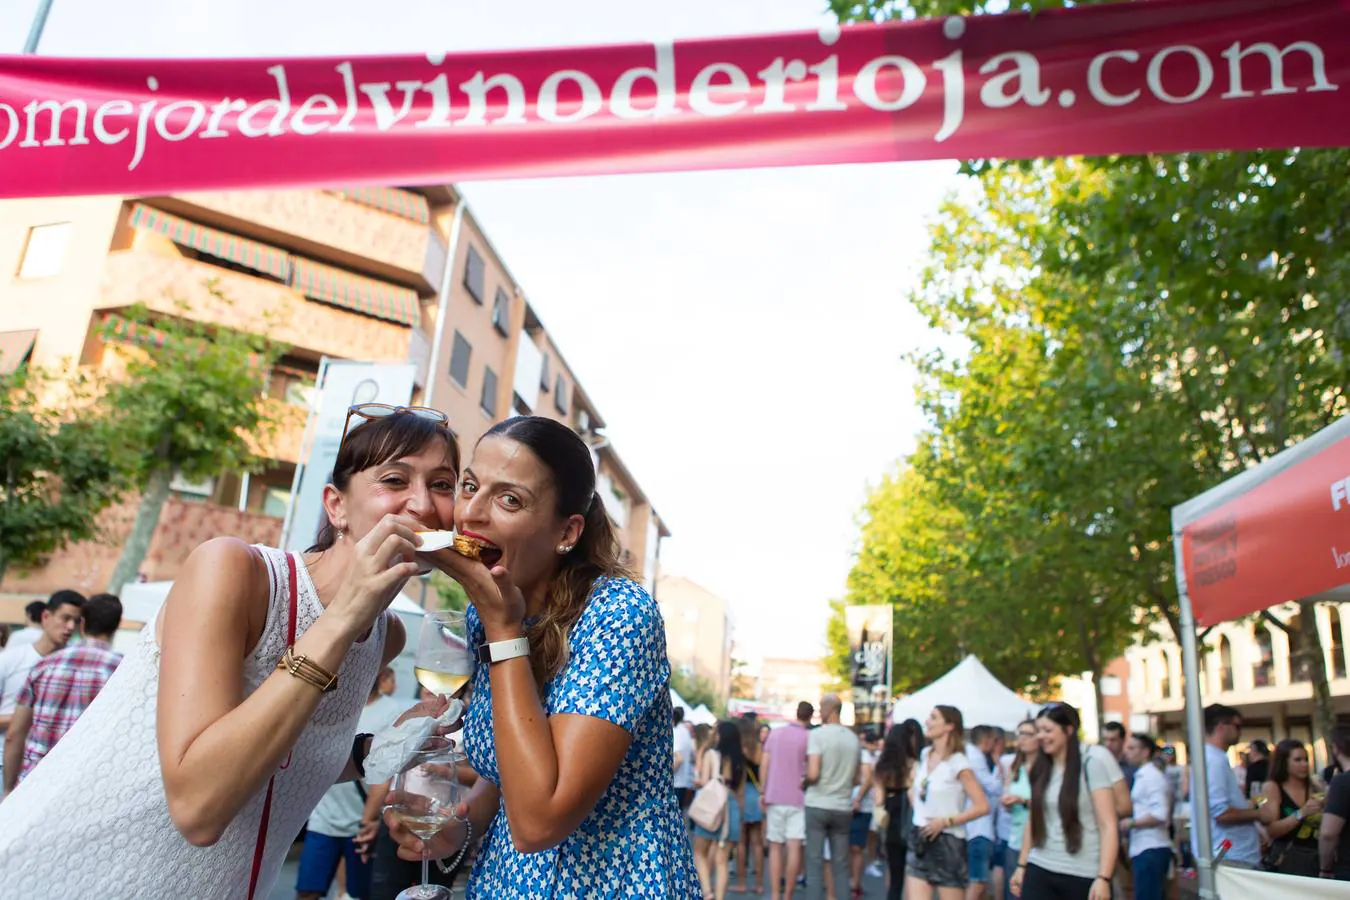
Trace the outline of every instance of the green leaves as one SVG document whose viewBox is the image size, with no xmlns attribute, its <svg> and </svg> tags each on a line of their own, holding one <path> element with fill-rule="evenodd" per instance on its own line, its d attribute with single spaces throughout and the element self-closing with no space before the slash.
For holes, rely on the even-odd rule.
<svg viewBox="0 0 1350 900">
<path fill-rule="evenodd" d="M 7 568 L 39 566 L 45 557 L 71 542 L 95 537 L 98 514 L 118 498 L 127 485 L 120 468 L 109 420 L 92 402 L 95 384 L 77 373 L 65 379 L 46 371 L 24 370 L 0 378 L 0 500 L 0 578 Z"/>
</svg>

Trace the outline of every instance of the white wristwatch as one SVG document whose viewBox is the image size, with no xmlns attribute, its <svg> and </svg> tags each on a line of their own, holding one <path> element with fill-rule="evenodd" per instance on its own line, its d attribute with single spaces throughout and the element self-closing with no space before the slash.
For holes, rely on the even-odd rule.
<svg viewBox="0 0 1350 900">
<path fill-rule="evenodd" d="M 490 664 L 528 655 L 530 650 L 528 638 L 522 637 L 514 639 L 485 643 L 478 645 L 478 660 L 483 663 Z"/>
</svg>

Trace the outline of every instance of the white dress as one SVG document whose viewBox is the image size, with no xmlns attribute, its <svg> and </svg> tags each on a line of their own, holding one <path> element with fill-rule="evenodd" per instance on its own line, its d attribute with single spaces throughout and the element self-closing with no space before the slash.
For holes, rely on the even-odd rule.
<svg viewBox="0 0 1350 900">
<path fill-rule="evenodd" d="M 267 786 L 250 798 L 213 847 L 193 847 L 174 827 L 167 810 L 155 732 L 160 653 L 152 622 L 86 712 L 27 778 L 0 805 L 0 894 L 25 900 L 78 897 L 189 898 L 196 900 L 233 900 L 247 898 Z M 354 645 L 340 667 L 338 689 L 323 697 L 284 767 L 276 774 L 255 897 L 266 897 L 290 846 L 319 800 L 340 774 L 349 758 L 356 724 L 379 670 L 390 613 L 385 613 L 364 641 Z M 285 552 L 259 546 L 270 573 L 271 594 L 263 637 L 244 663 L 243 678 L 246 696 L 272 674 L 287 645 L 290 593 Z M 298 586 L 296 636 L 301 634 L 324 612 L 302 560 L 297 554 Z"/>
</svg>

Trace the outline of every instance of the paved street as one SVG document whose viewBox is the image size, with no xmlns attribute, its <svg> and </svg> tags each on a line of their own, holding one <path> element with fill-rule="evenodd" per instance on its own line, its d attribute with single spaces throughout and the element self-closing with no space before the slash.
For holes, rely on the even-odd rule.
<svg viewBox="0 0 1350 900">
<path fill-rule="evenodd" d="M 292 900 L 295 896 L 294 888 L 296 880 L 297 862 L 292 858 L 286 863 L 278 880 L 268 897 L 268 900 Z M 872 878 L 864 876 L 864 900 L 881 900 L 885 897 L 884 881 L 880 878 Z M 728 894 L 728 898 L 742 898 L 759 896 L 732 890 Z M 795 896 L 803 900 L 810 895 L 800 889 Z M 330 893 L 330 898 L 336 899 L 336 893 Z M 846 895 L 838 900 L 849 900 Z M 768 897 L 767 890 L 763 896 Z"/>
</svg>

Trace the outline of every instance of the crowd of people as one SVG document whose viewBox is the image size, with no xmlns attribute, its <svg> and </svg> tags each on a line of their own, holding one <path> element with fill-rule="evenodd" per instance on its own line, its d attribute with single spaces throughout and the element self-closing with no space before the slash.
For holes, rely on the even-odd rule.
<svg viewBox="0 0 1350 900">
<path fill-rule="evenodd" d="M 462 879 L 469 897 L 724 898 L 732 886 L 777 898 L 858 898 L 865 873 L 885 874 L 888 896 L 948 900 L 1159 898 L 1188 858 L 1177 824 L 1191 781 L 1172 749 L 1109 722 L 1099 744 L 1085 743 L 1077 709 L 1053 702 L 1011 734 L 986 723 L 967 730 L 960 710 L 947 705 L 880 731 L 844 727 L 838 696 L 799 704 L 794 721 L 772 727 L 749 716 L 691 729 L 671 703 L 663 623 L 653 599 L 625 574 L 586 445 L 565 425 L 535 416 L 507 420 L 487 432 L 464 467 L 444 416 L 432 409 L 353 406 L 324 498 L 326 526 L 303 555 L 216 538 L 192 552 L 159 614 L 124 657 L 111 648 L 123 612 L 117 597 L 60 591 L 28 610 L 29 622 L 0 652 L 0 728 L 4 733 L 0 860 L 7 890 L 34 900 L 75 894 L 230 898 L 266 896 L 298 834 L 304 833 L 297 896 L 324 897 L 340 863 L 350 897 L 392 897 L 435 861 L 439 883 Z M 425 693 L 415 705 L 396 703 L 390 664 L 407 640 L 389 605 L 408 580 L 430 564 L 455 579 L 468 595 L 467 630 L 480 662 L 465 689 L 463 801 L 435 835 L 420 839 L 388 811 L 408 798 L 365 779 L 364 760 L 383 726 L 445 712 L 448 698 Z M 1301 742 L 1250 743 L 1241 771 L 1227 765 L 1243 726 L 1237 710 L 1215 705 L 1205 709 L 1209 812 L 1226 864 L 1350 881 L 1350 728 L 1329 736 L 1334 766 L 1319 779 Z M 418 531 L 451 529 L 493 550 L 490 563 L 448 550 L 421 552 Z M 33 835 L 61 834 L 80 854 L 34 854 Z"/>
<path fill-rule="evenodd" d="M 795 721 L 771 728 L 749 716 L 711 726 L 691 726 L 674 710 L 674 780 L 682 809 L 690 810 L 695 860 L 705 897 L 721 899 L 736 874 L 739 888 L 758 895 L 766 876 L 768 897 L 855 898 L 862 894 L 862 873 L 885 874 L 888 898 L 1102 900 L 1110 897 L 1155 900 L 1177 896 L 1178 880 L 1194 863 L 1188 768 L 1178 763 L 1176 748 L 1107 722 L 1099 745 L 1085 742 L 1077 709 L 1054 702 L 1010 733 L 989 724 L 966 729 L 960 709 L 937 706 L 923 725 L 912 719 L 892 725 L 881 740 L 873 728 L 844 729 L 837 697 L 823 698 L 818 724 L 811 703 L 800 703 Z M 1210 706 L 1206 714 L 1210 812 L 1216 845 L 1229 842 L 1220 864 L 1308 876 L 1350 880 L 1350 773 L 1350 744 L 1350 728 L 1338 728 L 1331 737 L 1334 765 L 1321 777 L 1312 772 L 1308 747 L 1294 739 L 1281 740 L 1272 751 L 1263 741 L 1252 741 L 1236 769 L 1227 762 L 1240 733 L 1241 716 L 1228 707 Z M 709 817 L 706 795 L 724 796 L 725 817 Z M 750 834 L 762 811 L 766 849 Z"/>
</svg>

